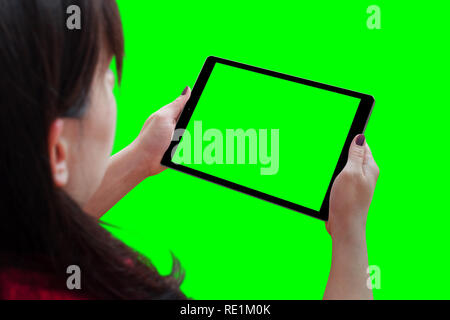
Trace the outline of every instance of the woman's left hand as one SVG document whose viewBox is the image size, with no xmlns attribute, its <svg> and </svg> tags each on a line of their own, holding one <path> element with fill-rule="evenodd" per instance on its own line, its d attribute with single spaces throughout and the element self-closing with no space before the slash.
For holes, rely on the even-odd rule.
<svg viewBox="0 0 450 320">
<path fill-rule="evenodd" d="M 186 103 L 189 100 L 191 93 L 190 87 L 186 87 L 180 96 L 176 100 L 160 109 L 151 115 L 146 121 L 139 135 L 132 144 L 132 148 L 137 161 L 138 168 L 143 174 L 145 178 L 159 173 L 167 169 L 161 163 L 162 157 L 170 145 L 178 118 Z"/>
<path fill-rule="evenodd" d="M 165 152 L 170 145 L 176 124 L 180 114 L 191 95 L 190 87 L 186 87 L 181 96 L 171 103 L 165 106 L 151 115 L 145 123 L 139 135 L 130 145 L 111 157 L 109 165 L 101 184 L 96 192 L 83 207 L 87 213 L 98 219 L 109 210 L 132 189 L 143 180 L 150 176 L 157 174 L 166 169 L 161 163 L 162 158 Z"/>
</svg>

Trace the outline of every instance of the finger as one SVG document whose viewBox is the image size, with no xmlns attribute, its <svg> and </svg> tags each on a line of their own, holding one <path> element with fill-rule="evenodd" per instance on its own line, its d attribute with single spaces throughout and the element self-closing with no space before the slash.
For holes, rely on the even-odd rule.
<svg viewBox="0 0 450 320">
<path fill-rule="evenodd" d="M 186 103 L 189 99 L 191 94 L 191 90 L 188 85 L 183 91 L 181 95 L 175 100 L 169 104 L 161 108 L 158 112 L 160 114 L 166 116 L 171 119 L 174 120 L 178 120 L 178 118 Z"/>
<path fill-rule="evenodd" d="M 358 170 L 362 170 L 365 156 L 365 136 L 362 134 L 358 134 L 353 140 L 350 146 L 349 151 L 348 159 L 347 163 L 352 167 Z"/>
<path fill-rule="evenodd" d="M 372 153 L 370 148 L 367 142 L 367 140 L 365 144 L 366 151 L 364 160 L 364 164 L 369 165 L 370 165 L 371 162 L 374 161 Z"/>
<path fill-rule="evenodd" d="M 378 178 L 379 173 L 379 169 L 373 157 L 373 155 L 367 142 L 366 140 L 365 146 L 366 150 L 364 162 L 364 168 L 365 172 L 370 174 L 376 178 Z"/>
</svg>

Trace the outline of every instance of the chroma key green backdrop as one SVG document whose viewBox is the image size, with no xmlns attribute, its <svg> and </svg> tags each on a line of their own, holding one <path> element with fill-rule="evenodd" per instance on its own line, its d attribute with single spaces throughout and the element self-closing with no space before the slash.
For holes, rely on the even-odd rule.
<svg viewBox="0 0 450 320">
<path fill-rule="evenodd" d="M 376 104 L 365 133 L 381 172 L 368 217 L 367 228 L 369 264 L 380 267 L 381 288 L 373 291 L 376 299 L 448 299 L 449 232 L 448 185 L 448 123 L 450 114 L 448 99 L 448 22 L 449 3 L 443 2 L 434 5 L 382 0 L 338 2 L 328 0 L 320 2 L 292 1 L 263 2 L 259 1 L 176 1 L 164 2 L 119 0 L 126 41 L 126 54 L 122 86 L 116 90 L 118 116 L 115 153 L 135 139 L 148 115 L 178 96 L 186 85 L 193 86 L 206 57 L 213 55 L 374 95 Z M 166 171 L 141 183 L 103 217 L 104 221 L 117 225 L 119 229 L 112 229 L 115 235 L 150 258 L 161 273 L 167 274 L 171 267 L 170 249 L 180 260 L 187 273 L 181 289 L 194 299 L 321 299 L 324 291 L 331 262 L 331 241 L 323 222 L 172 170 Z M 369 30 L 366 25 L 368 7 L 375 4 L 381 8 L 381 30 Z M 328 139 L 324 134 L 317 141 Z"/>
</svg>

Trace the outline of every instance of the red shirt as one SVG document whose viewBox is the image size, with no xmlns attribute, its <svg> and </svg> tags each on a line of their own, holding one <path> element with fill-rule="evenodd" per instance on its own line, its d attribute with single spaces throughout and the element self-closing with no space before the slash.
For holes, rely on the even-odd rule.
<svg viewBox="0 0 450 320">
<path fill-rule="evenodd" d="M 57 281 L 53 276 L 44 273 L 12 268 L 7 268 L 0 271 L 0 299 L 3 300 L 84 300 L 89 299 L 84 296 L 77 290 L 71 290 L 61 287 L 61 281 Z"/>
</svg>

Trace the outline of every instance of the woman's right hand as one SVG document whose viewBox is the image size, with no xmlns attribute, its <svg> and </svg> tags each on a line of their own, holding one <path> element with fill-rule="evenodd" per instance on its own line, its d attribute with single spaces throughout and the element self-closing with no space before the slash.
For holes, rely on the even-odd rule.
<svg viewBox="0 0 450 320">
<path fill-rule="evenodd" d="M 350 239 L 355 237 L 365 236 L 365 228 L 367 215 L 379 174 L 379 168 L 375 162 L 370 149 L 365 139 L 364 135 L 360 134 L 354 138 L 351 144 L 347 163 L 342 172 L 338 175 L 333 184 L 330 197 L 329 216 L 326 227 L 333 240 L 340 239 Z"/>
</svg>

